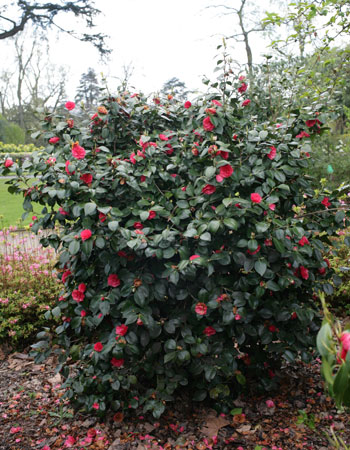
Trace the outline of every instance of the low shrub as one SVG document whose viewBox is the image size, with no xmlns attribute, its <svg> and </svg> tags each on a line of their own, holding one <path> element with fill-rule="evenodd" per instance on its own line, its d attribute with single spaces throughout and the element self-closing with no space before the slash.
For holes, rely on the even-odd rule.
<svg viewBox="0 0 350 450">
<path fill-rule="evenodd" d="M 55 261 L 54 250 L 46 249 L 33 243 L 38 238 L 27 233 L 22 234 L 21 238 L 7 230 L 2 230 L 0 234 L 0 343 L 5 343 L 14 349 L 20 349 L 33 343 L 35 335 L 45 326 L 51 325 L 45 320 L 44 313 L 56 303 L 60 289 L 60 283 L 53 268 Z"/>
<path fill-rule="evenodd" d="M 33 144 L 7 144 L 0 141 L 0 153 L 13 154 L 18 154 L 18 153 L 22 154 L 26 154 L 31 153 L 35 151 L 41 150 L 44 148 L 42 147 L 37 147 Z"/>
<path fill-rule="evenodd" d="M 235 79 L 226 71 L 222 79 L 212 85 L 209 93 L 193 102 L 178 102 L 171 96 L 148 101 L 142 95 L 125 92 L 106 97 L 85 127 L 76 127 L 69 114 L 75 104 L 66 102 L 67 115 L 43 120 L 41 136 L 48 144 L 45 151 L 21 165 L 7 160 L 0 163 L 0 175 L 14 174 L 12 191 L 24 193 L 24 209 L 30 213 L 33 201 L 43 204 L 43 216 L 33 224 L 32 230 L 52 229 L 59 223 L 63 230 L 40 240 L 44 246 L 52 246 L 58 251 L 64 289 L 60 299 L 46 317 L 64 317 L 54 336 L 43 332 L 35 346 L 38 361 L 42 361 L 54 350 L 59 356 L 59 368 L 66 379 L 67 395 L 77 408 L 102 414 L 108 409 L 127 411 L 140 408 L 158 418 L 177 393 L 186 389 L 195 402 L 210 398 L 222 405 L 242 390 L 256 382 L 265 390 L 276 385 L 276 370 L 283 361 L 310 360 L 319 324 L 316 291 L 332 292 L 332 283 L 339 283 L 324 257 L 332 235 L 348 225 L 347 211 L 341 209 L 340 191 L 314 190 L 306 173 L 311 163 L 310 142 L 323 133 L 323 120 L 319 104 L 274 122 L 257 107 L 245 79 Z M 27 180 L 26 171 L 40 176 L 29 189 L 17 181 Z"/>
</svg>

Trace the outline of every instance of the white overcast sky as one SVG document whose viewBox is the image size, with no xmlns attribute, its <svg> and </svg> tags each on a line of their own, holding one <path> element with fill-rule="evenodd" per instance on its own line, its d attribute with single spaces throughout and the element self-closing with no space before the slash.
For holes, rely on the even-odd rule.
<svg viewBox="0 0 350 450">
<path fill-rule="evenodd" d="M 194 90 L 204 88 L 201 81 L 204 75 L 214 78 L 213 70 L 219 57 L 216 48 L 222 42 L 222 35 L 231 35 L 237 32 L 237 18 L 233 15 L 221 15 L 226 10 L 215 8 L 205 9 L 210 5 L 220 5 L 239 6 L 241 0 L 95 0 L 95 6 L 103 12 L 96 19 L 96 31 L 100 31 L 110 36 L 108 43 L 113 52 L 107 65 L 100 62 L 97 51 L 90 44 L 82 43 L 61 33 L 49 32 L 50 52 L 49 58 L 52 63 L 65 66 L 68 73 L 67 93 L 69 97 L 74 98 L 77 86 L 82 73 L 92 67 L 98 73 L 103 72 L 109 79 L 111 90 L 119 83 L 118 78 L 123 76 L 123 66 L 133 66 L 133 73 L 130 83 L 134 86 L 136 91 L 142 91 L 146 93 L 155 92 L 161 89 L 163 84 L 172 77 L 176 77 L 185 82 L 188 88 Z M 251 41 L 255 62 L 259 62 L 261 55 L 268 51 L 264 39 L 251 35 Z M 246 59 L 243 45 L 230 40 L 228 44 L 232 57 L 241 63 L 245 63 Z M 250 0 L 253 11 L 258 12 L 261 18 L 265 10 L 271 10 L 270 2 L 274 0 Z M 70 19 L 63 15 L 56 19 L 58 23 L 66 28 L 75 28 L 79 31 L 84 31 L 74 18 Z M 0 51 L 4 61 L 11 48 L 11 43 L 0 40 Z"/>
<path fill-rule="evenodd" d="M 172 77 L 176 77 L 185 82 L 188 88 L 195 89 L 201 88 L 203 75 L 213 77 L 212 72 L 216 64 L 218 52 L 215 48 L 222 43 L 222 36 L 234 34 L 236 30 L 236 18 L 231 15 L 222 16 L 219 9 L 214 8 L 206 9 L 207 5 L 220 4 L 235 6 L 240 5 L 240 0 L 98 0 L 95 5 L 104 13 L 97 20 L 99 30 L 110 36 L 109 44 L 113 51 L 107 66 L 100 63 L 97 53 L 91 45 L 78 43 L 72 39 L 61 36 L 57 42 L 51 45 L 56 63 L 65 64 L 70 68 L 71 87 L 76 85 L 82 72 L 86 71 L 89 67 L 93 67 L 97 73 L 102 72 L 109 77 L 121 77 L 123 73 L 122 67 L 130 65 L 134 67 L 131 83 L 137 89 L 147 93 L 160 90 L 163 84 Z M 243 45 L 228 41 L 232 57 L 243 63 L 246 61 Z M 256 60 L 266 50 L 266 42 L 252 37 L 252 46 Z M 263 10 L 263 5 L 270 3 L 266 0 L 254 1 Z M 68 87 L 68 94 L 73 91 Z"/>
</svg>

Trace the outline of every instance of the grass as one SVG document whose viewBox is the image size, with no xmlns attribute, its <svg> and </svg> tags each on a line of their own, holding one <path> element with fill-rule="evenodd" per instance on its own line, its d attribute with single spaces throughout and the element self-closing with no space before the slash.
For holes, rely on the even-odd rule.
<svg viewBox="0 0 350 450">
<path fill-rule="evenodd" d="M 11 194 L 7 191 L 9 186 L 6 183 L 7 179 L 0 179 L 0 228 L 12 226 L 29 225 L 32 215 L 39 216 L 42 209 L 42 206 L 38 204 L 33 204 L 33 212 L 30 213 L 24 222 L 21 218 L 24 211 L 22 206 L 23 204 L 23 199 L 22 195 L 16 194 Z"/>
</svg>

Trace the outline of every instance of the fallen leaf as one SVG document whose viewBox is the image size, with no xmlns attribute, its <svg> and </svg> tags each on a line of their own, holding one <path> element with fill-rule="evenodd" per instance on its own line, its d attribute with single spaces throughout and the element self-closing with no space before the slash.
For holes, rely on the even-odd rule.
<svg viewBox="0 0 350 450">
<path fill-rule="evenodd" d="M 217 436 L 220 429 L 230 424 L 230 423 L 225 417 L 221 416 L 217 416 L 215 411 L 210 411 L 206 418 L 206 422 L 201 431 L 204 435 L 210 438 L 213 436 Z"/>
</svg>

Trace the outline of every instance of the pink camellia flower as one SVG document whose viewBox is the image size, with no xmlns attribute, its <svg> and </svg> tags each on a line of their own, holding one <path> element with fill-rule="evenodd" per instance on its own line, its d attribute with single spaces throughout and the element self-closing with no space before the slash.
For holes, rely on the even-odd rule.
<svg viewBox="0 0 350 450">
<path fill-rule="evenodd" d="M 108 286 L 113 287 L 118 287 L 120 284 L 120 280 L 117 274 L 112 274 L 108 276 L 108 280 L 107 281 Z"/>
<path fill-rule="evenodd" d="M 93 402 L 92 408 L 96 410 L 100 409 L 99 408 L 99 405 L 96 401 L 94 404 Z"/>
<path fill-rule="evenodd" d="M 269 408 L 274 408 L 275 406 L 274 402 L 271 400 L 266 400 L 266 406 Z"/>
<path fill-rule="evenodd" d="M 93 178 L 92 174 L 88 173 L 86 174 L 84 174 L 80 176 L 80 179 L 86 184 L 90 184 L 92 182 Z"/>
<path fill-rule="evenodd" d="M 296 134 L 296 138 L 300 138 L 301 139 L 305 137 L 310 137 L 310 134 L 306 133 L 308 132 L 302 131 L 297 135 Z"/>
<path fill-rule="evenodd" d="M 116 359 L 114 356 L 111 360 L 111 365 L 114 367 L 120 368 L 121 367 L 124 365 L 124 359 Z"/>
<path fill-rule="evenodd" d="M 12 159 L 8 158 L 7 158 L 4 163 L 4 166 L 7 168 L 11 167 L 14 163 Z"/>
<path fill-rule="evenodd" d="M 121 325 L 116 327 L 116 332 L 117 336 L 123 336 L 127 333 L 128 329 L 128 326 L 127 326 L 123 324 Z"/>
<path fill-rule="evenodd" d="M 149 213 L 148 220 L 151 220 L 155 218 L 156 216 L 156 212 L 152 210 L 150 210 Z"/>
<path fill-rule="evenodd" d="M 96 342 L 98 343 L 94 344 L 94 350 L 98 352 L 101 352 L 103 349 L 103 344 L 100 342 Z"/>
<path fill-rule="evenodd" d="M 62 275 L 62 278 L 61 279 L 63 283 L 65 283 L 67 279 L 72 273 L 70 270 L 66 270 Z"/>
<path fill-rule="evenodd" d="M 238 92 L 241 93 L 247 92 L 246 91 L 248 87 L 248 85 L 247 84 L 243 82 L 239 88 L 238 87 Z"/>
<path fill-rule="evenodd" d="M 327 208 L 331 206 L 331 204 L 328 197 L 324 197 L 322 201 L 321 200 L 321 204 L 325 206 Z"/>
<path fill-rule="evenodd" d="M 298 244 L 303 247 L 305 245 L 310 245 L 310 243 L 308 239 L 304 236 L 298 241 Z"/>
<path fill-rule="evenodd" d="M 186 101 L 184 104 L 184 108 L 187 109 L 189 109 L 192 105 L 190 101 Z"/>
<path fill-rule="evenodd" d="M 82 240 L 82 241 L 89 240 L 87 239 L 91 238 L 92 234 L 91 230 L 87 229 L 81 231 L 80 236 Z"/>
<path fill-rule="evenodd" d="M 342 349 L 340 357 L 343 360 L 345 360 L 348 352 L 350 349 L 350 333 L 348 332 L 343 332 L 340 339 L 342 345 Z"/>
<path fill-rule="evenodd" d="M 207 305 L 205 304 L 206 303 L 198 302 L 195 307 L 195 312 L 199 315 L 206 315 L 207 311 Z"/>
<path fill-rule="evenodd" d="M 165 135 L 163 134 L 159 134 L 159 139 L 163 141 L 167 141 L 170 139 Z"/>
<path fill-rule="evenodd" d="M 84 148 L 80 146 L 78 141 L 74 143 L 72 147 L 72 156 L 77 159 L 84 159 L 86 154 L 86 152 Z"/>
<path fill-rule="evenodd" d="M 74 437 L 69 435 L 65 441 L 64 444 L 65 447 L 72 447 L 74 446 L 76 441 Z"/>
<path fill-rule="evenodd" d="M 208 184 L 202 188 L 202 193 L 207 195 L 211 195 L 212 194 L 216 191 L 216 187 L 212 185 Z"/>
<path fill-rule="evenodd" d="M 53 137 L 49 139 L 49 143 L 51 144 L 55 144 L 59 142 L 60 140 L 60 138 L 58 137 Z"/>
<path fill-rule="evenodd" d="M 70 162 L 68 159 L 65 164 L 65 170 L 68 175 L 73 175 L 75 174 L 74 170 L 73 172 L 69 172 L 69 168 Z"/>
<path fill-rule="evenodd" d="M 235 320 L 237 321 L 241 319 L 241 316 L 238 314 L 235 315 Z"/>
<path fill-rule="evenodd" d="M 216 109 L 214 108 L 208 108 L 204 111 L 208 114 L 214 114 L 212 115 L 216 114 Z"/>
<path fill-rule="evenodd" d="M 269 204 L 269 209 L 272 211 L 274 211 L 276 207 L 276 204 Z"/>
<path fill-rule="evenodd" d="M 257 193 L 252 193 L 250 197 L 252 202 L 257 204 L 261 203 L 262 199 L 262 197 Z"/>
<path fill-rule="evenodd" d="M 86 315 L 86 311 L 84 310 L 83 309 L 80 313 L 81 317 L 85 317 Z"/>
<path fill-rule="evenodd" d="M 212 103 L 217 106 L 221 107 L 222 105 L 223 104 L 219 101 L 214 99 L 213 101 L 212 99 Z"/>
<path fill-rule="evenodd" d="M 211 326 L 207 326 L 203 331 L 204 334 L 208 337 L 209 337 L 216 334 L 216 330 L 212 327 Z"/>
<path fill-rule="evenodd" d="M 78 290 L 73 290 L 72 293 L 72 298 L 78 303 L 83 301 L 85 297 L 85 294 L 82 292 Z"/>
<path fill-rule="evenodd" d="M 40 450 L 51 450 L 51 448 L 47 445 L 46 445 Z"/>
<path fill-rule="evenodd" d="M 276 126 L 276 128 L 279 128 L 283 126 L 283 124 L 281 123 L 277 123 Z"/>
<path fill-rule="evenodd" d="M 209 132 L 213 130 L 214 130 L 215 126 L 214 125 L 211 121 L 210 117 L 208 116 L 203 119 L 203 126 L 204 130 Z"/>
<path fill-rule="evenodd" d="M 190 256 L 189 260 L 192 261 L 198 258 L 200 258 L 200 255 L 195 254 L 195 255 Z"/>
<path fill-rule="evenodd" d="M 76 105 L 75 104 L 74 102 L 68 101 L 67 101 L 65 105 L 65 108 L 70 111 L 74 109 Z"/>
<path fill-rule="evenodd" d="M 309 278 L 309 274 L 308 269 L 303 266 L 300 266 L 299 268 L 301 277 L 306 280 Z"/>
<path fill-rule="evenodd" d="M 143 226 L 141 222 L 134 222 L 133 226 L 135 229 L 139 229 L 139 230 L 143 229 Z"/>
<path fill-rule="evenodd" d="M 251 102 L 251 100 L 249 99 L 247 99 L 243 101 L 241 105 L 243 107 L 248 106 Z"/>
<path fill-rule="evenodd" d="M 267 156 L 270 160 L 273 160 L 276 156 L 277 149 L 273 146 L 270 147 L 271 150 Z"/>
</svg>

